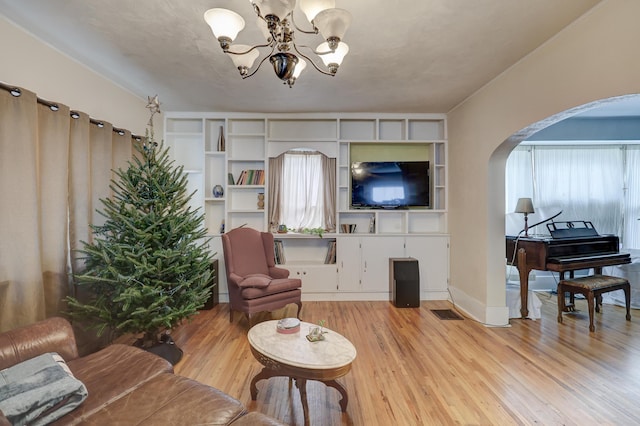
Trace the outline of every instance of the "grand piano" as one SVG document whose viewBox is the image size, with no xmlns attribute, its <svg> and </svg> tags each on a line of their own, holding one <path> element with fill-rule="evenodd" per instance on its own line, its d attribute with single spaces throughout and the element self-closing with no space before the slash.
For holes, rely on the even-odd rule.
<svg viewBox="0 0 640 426">
<path fill-rule="evenodd" d="M 554 222 L 547 225 L 550 235 L 542 237 L 528 237 L 506 236 L 506 254 L 507 264 L 516 266 L 519 272 L 520 281 L 521 313 L 522 318 L 528 318 L 528 277 L 531 270 L 545 270 L 558 272 L 562 281 L 565 273 L 569 272 L 571 279 L 576 270 L 593 268 L 596 274 L 602 273 L 602 267 L 631 263 L 630 253 L 619 252 L 619 238 L 614 235 L 599 235 L 591 223 L 583 221 L 571 221 L 569 222 Z"/>
</svg>

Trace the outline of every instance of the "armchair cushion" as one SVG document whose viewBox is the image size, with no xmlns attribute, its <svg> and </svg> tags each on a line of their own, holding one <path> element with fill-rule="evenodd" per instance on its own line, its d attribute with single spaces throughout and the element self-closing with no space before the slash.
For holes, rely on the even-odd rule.
<svg viewBox="0 0 640 426">
<path fill-rule="evenodd" d="M 301 284 L 301 280 L 296 278 L 286 278 L 284 279 L 275 279 L 271 280 L 269 285 L 265 287 L 246 287 L 242 289 L 242 296 L 246 299 L 255 299 L 259 298 L 300 288 Z"/>
<path fill-rule="evenodd" d="M 248 287 L 253 287 L 260 288 L 269 286 L 272 280 L 270 276 L 262 274 L 251 274 L 244 277 L 244 279 L 238 282 L 238 286 L 243 288 Z"/>
</svg>

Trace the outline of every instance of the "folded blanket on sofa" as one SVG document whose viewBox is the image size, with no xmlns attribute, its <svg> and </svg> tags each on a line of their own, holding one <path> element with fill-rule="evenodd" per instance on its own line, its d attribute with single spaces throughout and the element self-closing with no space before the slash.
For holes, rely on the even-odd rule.
<svg viewBox="0 0 640 426">
<path fill-rule="evenodd" d="M 0 409 L 12 425 L 45 425 L 73 410 L 85 400 L 88 394 L 85 385 L 75 378 L 60 355 L 53 353 L 47 353 L 0 371 Z"/>
</svg>

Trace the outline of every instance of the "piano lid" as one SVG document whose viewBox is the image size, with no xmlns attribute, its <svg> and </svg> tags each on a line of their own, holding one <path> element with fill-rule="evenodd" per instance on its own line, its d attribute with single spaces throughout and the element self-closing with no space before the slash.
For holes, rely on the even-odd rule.
<svg viewBox="0 0 640 426">
<path fill-rule="evenodd" d="M 565 222 L 551 222 L 546 225 L 551 237 L 555 239 L 560 238 L 566 238 L 587 237 L 600 236 L 590 221 L 567 221 Z"/>
</svg>

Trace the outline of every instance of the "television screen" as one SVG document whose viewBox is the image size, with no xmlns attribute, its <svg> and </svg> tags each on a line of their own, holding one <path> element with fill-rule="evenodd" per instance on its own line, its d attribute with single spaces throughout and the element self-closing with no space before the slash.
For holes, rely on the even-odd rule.
<svg viewBox="0 0 640 426">
<path fill-rule="evenodd" d="M 395 162 L 354 162 L 351 166 L 351 208 L 392 208 L 415 207 L 429 207 L 429 161 L 397 161 Z"/>
</svg>

